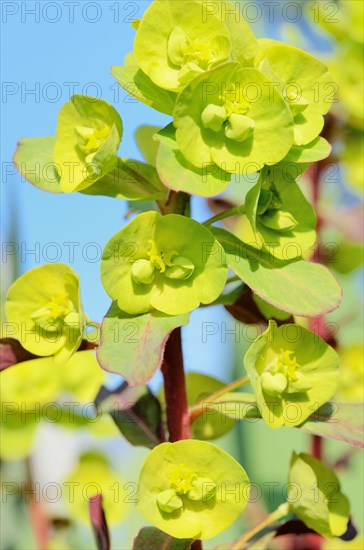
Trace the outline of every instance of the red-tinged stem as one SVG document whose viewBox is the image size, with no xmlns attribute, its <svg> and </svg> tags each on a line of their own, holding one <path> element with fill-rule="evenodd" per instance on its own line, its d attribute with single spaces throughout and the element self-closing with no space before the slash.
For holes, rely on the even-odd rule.
<svg viewBox="0 0 364 550">
<path fill-rule="evenodd" d="M 323 441 L 321 437 L 316 435 L 312 435 L 311 446 L 311 453 L 313 457 L 319 460 L 323 460 Z"/>
<path fill-rule="evenodd" d="M 169 441 L 173 442 L 185 439 L 189 439 L 191 435 L 189 419 L 183 360 L 181 336 L 181 328 L 177 328 L 171 334 L 166 345 L 162 367 L 162 372 L 164 380 L 164 388 L 166 404 L 167 424 L 169 435 Z M 192 543 L 191 550 L 202 550 L 202 543 L 199 539 Z"/>
<path fill-rule="evenodd" d="M 43 508 L 42 503 L 37 500 L 35 496 L 34 485 L 31 470 L 31 465 L 29 459 L 26 460 L 27 478 L 27 492 L 29 500 L 28 509 L 29 519 L 33 532 L 37 547 L 40 550 L 48 550 L 50 539 L 50 522 Z"/>
<path fill-rule="evenodd" d="M 162 372 L 164 379 L 164 387 L 166 403 L 167 424 L 169 435 L 169 441 L 173 442 L 184 439 L 190 438 L 190 432 L 188 410 L 184 371 L 181 338 L 181 329 L 177 328 L 171 334 L 166 345 L 162 367 Z"/>
</svg>

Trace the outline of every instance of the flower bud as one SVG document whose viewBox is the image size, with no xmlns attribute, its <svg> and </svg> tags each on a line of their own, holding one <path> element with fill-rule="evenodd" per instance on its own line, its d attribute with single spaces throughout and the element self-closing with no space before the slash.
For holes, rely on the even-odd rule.
<svg viewBox="0 0 364 550">
<path fill-rule="evenodd" d="M 182 279 L 184 280 L 189 278 L 193 274 L 195 267 L 189 258 L 178 255 L 171 259 L 170 264 L 166 269 L 165 272 L 166 277 L 173 279 Z"/>
<path fill-rule="evenodd" d="M 293 215 L 290 212 L 281 210 L 270 210 L 261 217 L 261 221 L 263 225 L 271 229 L 278 231 L 288 231 L 293 229 L 297 226 L 297 222 Z"/>
<path fill-rule="evenodd" d="M 201 115 L 201 120 L 204 127 L 205 128 L 213 130 L 214 132 L 218 132 L 221 130 L 222 126 L 226 119 L 227 115 L 225 107 L 211 103 L 211 104 L 207 105 L 203 111 Z"/>
<path fill-rule="evenodd" d="M 161 492 L 157 495 L 157 503 L 160 510 L 167 513 L 172 513 L 182 508 L 183 504 L 182 499 L 177 495 L 173 489 L 169 489 Z"/>
<path fill-rule="evenodd" d="M 213 498 L 216 494 L 218 486 L 211 478 L 205 477 L 198 477 L 192 482 L 193 488 L 188 492 L 187 496 L 190 500 L 199 501 L 205 502 Z"/>
<path fill-rule="evenodd" d="M 139 259 L 133 263 L 131 270 L 131 275 L 134 282 L 138 284 L 151 284 L 154 278 L 154 267 L 151 261 L 143 259 Z"/>
<path fill-rule="evenodd" d="M 286 376 L 282 373 L 278 372 L 278 373 L 273 374 L 269 372 L 263 372 L 261 376 L 261 383 L 263 391 L 268 394 L 274 396 L 280 396 L 287 387 L 287 380 Z"/>
<path fill-rule="evenodd" d="M 227 138 L 237 141 L 244 141 L 252 136 L 255 126 L 255 122 L 251 118 L 241 114 L 236 114 L 232 113 L 229 118 L 229 121 L 225 129 L 225 134 Z"/>
</svg>

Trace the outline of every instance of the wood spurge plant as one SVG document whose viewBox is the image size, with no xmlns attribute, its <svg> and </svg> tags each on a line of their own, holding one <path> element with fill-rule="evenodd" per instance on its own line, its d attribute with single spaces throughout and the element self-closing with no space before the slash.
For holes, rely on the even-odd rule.
<svg viewBox="0 0 364 550">
<path fill-rule="evenodd" d="M 226 549 L 331 548 L 328 539 L 353 539 L 349 500 L 342 492 L 334 466 L 323 454 L 324 437 L 362 447 L 358 404 L 344 398 L 354 385 L 341 371 L 340 362 L 354 364 L 352 342 L 345 351 L 325 323 L 325 316 L 339 308 L 343 289 L 329 269 L 322 246 L 322 220 L 318 199 L 320 178 L 336 138 L 331 128 L 336 120 L 335 80 L 324 61 L 288 43 L 256 36 L 242 16 L 236 17 L 236 3 L 195 0 L 153 0 L 141 18 L 132 22 L 135 33 L 134 50 L 111 72 L 119 84 L 141 102 L 170 117 L 164 129 L 142 126 L 138 143 L 148 162 L 127 159 L 122 137 L 127 108 L 119 114 L 111 104 L 99 98 L 76 94 L 60 109 L 55 136 L 20 139 L 14 159 L 19 170 L 32 185 L 52 193 L 79 193 L 127 201 L 132 215 L 103 246 L 100 281 L 111 302 L 101 324 L 89 318 L 82 307 L 80 279 L 73 269 L 62 262 L 43 264 L 25 272 L 11 284 L 5 300 L 6 326 L 12 326 L 11 338 L 2 340 L 9 367 L 1 374 L 4 403 L 60 403 L 55 422 L 67 426 L 66 404 L 77 398 L 79 404 L 93 403 L 86 416 L 78 409 L 73 409 L 73 428 L 85 428 L 99 437 L 124 437 L 130 444 L 148 448 L 131 501 L 124 481 L 98 447 L 83 454 L 65 482 L 79 487 L 66 505 L 72 519 L 88 525 L 90 516 L 99 550 L 113 548 L 107 525 L 122 525 L 135 507 L 146 525 L 135 536 L 133 549 L 201 549 L 205 540 Z M 225 450 L 221 437 L 242 424 L 262 421 L 268 429 L 295 428 L 309 433 L 313 454 L 292 451 L 286 494 L 276 509 L 255 514 L 251 490 L 256 479 L 247 446 L 238 461 Z M 200 372 L 184 372 L 181 332 L 197 309 L 208 316 L 212 306 L 226 307 L 240 326 L 254 325 L 257 330 L 249 346 L 239 347 L 238 368 L 228 384 Z M 17 410 L 10 418 L 3 410 L 4 459 L 28 457 L 39 425 L 32 417 Z M 159 392 L 146 385 L 160 368 L 164 383 Z M 213 213 L 208 220 L 196 213 L 203 197 Z M 80 488 L 96 481 L 101 489 L 85 496 Z M 118 385 L 108 386 L 110 372 L 120 378 Z M 230 371 L 222 364 L 221 378 L 229 379 Z M 116 500 L 114 486 L 124 487 Z M 301 536 L 302 545 L 294 545 L 294 536 Z M 351 101 L 343 87 L 343 101 Z M 343 403 L 330 402 L 336 395 Z"/>
</svg>

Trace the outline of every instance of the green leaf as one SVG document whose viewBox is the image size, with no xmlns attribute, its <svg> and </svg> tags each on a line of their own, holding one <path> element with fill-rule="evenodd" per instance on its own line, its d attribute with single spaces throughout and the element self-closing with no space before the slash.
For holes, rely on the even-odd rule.
<svg viewBox="0 0 364 550">
<path fill-rule="evenodd" d="M 118 158 L 115 168 L 91 186 L 81 192 L 85 194 L 109 196 L 120 199 L 132 201 L 159 199 L 163 198 L 167 191 L 160 182 L 157 172 L 153 166 L 135 160 Z"/>
<path fill-rule="evenodd" d="M 298 427 L 312 434 L 331 439 L 342 441 L 358 447 L 364 447 L 363 436 L 363 403 L 344 403 L 328 402 L 322 406 L 313 414 L 303 424 Z"/>
<path fill-rule="evenodd" d="M 148 388 L 143 386 L 135 387 L 130 387 L 125 383 L 114 392 L 108 392 L 107 398 L 101 401 L 96 398 L 96 402 L 99 410 L 103 412 L 109 412 L 116 425 L 125 438 L 134 446 L 143 446 L 149 448 L 153 448 L 161 442 L 160 436 L 161 432 L 161 407 L 157 398 L 150 392 Z"/>
<path fill-rule="evenodd" d="M 332 148 L 330 144 L 323 137 L 319 136 L 309 143 L 305 145 L 301 146 L 294 145 L 290 150 L 285 158 L 280 162 L 284 163 L 288 162 L 305 163 L 310 163 L 325 159 L 329 156 Z"/>
<path fill-rule="evenodd" d="M 154 527 L 144 527 L 139 532 L 137 536 L 134 540 L 132 550 L 190 550 L 193 540 L 194 539 L 176 539 L 160 530 Z"/>
<path fill-rule="evenodd" d="M 157 169 L 159 176 L 166 187 L 176 191 L 181 191 L 206 197 L 210 197 L 222 193 L 227 187 L 231 179 L 231 175 L 215 164 L 207 164 L 202 168 L 198 168 L 187 161 L 180 151 L 175 139 L 175 128 L 170 124 L 155 135 L 155 139 L 159 141 L 159 145 L 157 157 Z"/>
<path fill-rule="evenodd" d="M 157 153 L 158 149 L 158 145 L 153 139 L 154 134 L 158 132 L 161 128 L 155 126 L 143 125 L 138 127 L 134 134 L 135 139 L 137 143 L 138 147 L 146 161 L 149 165 L 155 166 Z"/>
<path fill-rule="evenodd" d="M 226 230 L 218 228 L 211 228 L 212 232 L 225 249 L 227 263 L 244 282 L 260 297 L 277 308 L 296 315 L 311 317 L 332 311 L 337 308 L 341 300 L 341 290 L 336 280 L 324 266 L 314 263 L 304 261 L 286 262 L 279 260 L 260 250 L 255 249 L 247 245 Z"/>
<path fill-rule="evenodd" d="M 163 357 L 164 348 L 170 333 L 173 329 L 188 323 L 188 314 L 176 316 L 169 316 L 156 311 L 152 311 L 138 316 L 129 315 L 122 311 L 113 303 L 103 321 L 101 328 L 101 345 L 97 352 L 99 363 L 107 371 L 119 374 L 125 378 L 131 385 L 141 385 L 147 382 L 161 365 Z"/>
<path fill-rule="evenodd" d="M 177 94 L 163 89 L 156 85 L 140 68 L 135 60 L 134 54 L 132 52 L 125 57 L 125 66 L 111 66 L 111 73 L 120 85 L 124 88 L 127 93 L 149 106 L 165 114 L 171 115 L 173 111 L 175 101 Z"/>
<path fill-rule="evenodd" d="M 299 455 L 293 452 L 289 474 L 288 493 L 289 511 L 295 513 L 307 526 L 320 534 L 329 538 L 342 535 L 346 531 L 350 512 L 348 499 L 341 493 L 339 480 L 333 471 L 318 460 L 307 454 L 303 453 Z"/>
<path fill-rule="evenodd" d="M 161 183 L 154 167 L 135 160 L 123 159 L 118 158 L 115 166 L 110 172 L 89 187 L 79 192 L 89 195 L 101 195 L 130 201 L 158 199 L 163 197 L 167 191 Z M 55 136 L 44 138 L 25 138 L 20 140 L 14 156 L 14 161 L 22 175 L 32 184 L 45 191 L 56 193 L 61 193 L 60 180 L 53 157 L 53 151 L 56 140 Z"/>
</svg>

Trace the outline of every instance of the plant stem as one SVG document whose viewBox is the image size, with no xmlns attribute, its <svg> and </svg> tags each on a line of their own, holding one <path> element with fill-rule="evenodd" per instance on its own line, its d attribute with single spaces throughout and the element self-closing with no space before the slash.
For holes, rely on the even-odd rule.
<svg viewBox="0 0 364 550">
<path fill-rule="evenodd" d="M 27 480 L 26 489 L 29 496 L 28 510 L 29 520 L 32 528 L 35 541 L 39 550 L 48 550 L 50 539 L 50 522 L 44 510 L 42 503 L 36 499 L 30 460 L 28 457 L 25 461 L 27 476 Z"/>
<path fill-rule="evenodd" d="M 231 208 L 212 217 L 205 221 L 202 225 L 207 226 L 208 226 L 216 222 L 224 219 L 230 217 L 237 215 L 244 215 L 246 210 L 245 205 L 240 205 Z"/>
<path fill-rule="evenodd" d="M 169 435 L 169 441 L 173 442 L 184 439 L 190 438 L 190 433 L 187 400 L 183 362 L 181 339 L 181 328 L 177 328 L 171 334 L 166 345 L 162 367 L 162 372 L 164 380 L 164 387 L 166 403 L 167 424 Z"/>
<path fill-rule="evenodd" d="M 244 535 L 240 538 L 231 546 L 230 545 L 230 550 L 243 550 L 246 546 L 246 545 L 254 536 L 258 534 L 266 528 L 270 526 L 278 521 L 288 515 L 288 504 L 286 503 L 278 507 L 278 509 L 270 514 L 263 520 L 253 527 L 244 533 Z"/>
<path fill-rule="evenodd" d="M 191 548 L 191 550 L 202 550 L 202 541 L 200 540 L 196 540 L 192 543 Z"/>
<path fill-rule="evenodd" d="M 226 393 L 234 390 L 248 383 L 251 380 L 247 377 L 242 377 L 228 384 L 223 387 L 200 401 L 190 408 L 189 411 L 190 423 L 191 423 L 204 412 L 204 404 L 213 402 L 218 398 L 222 396 Z"/>
</svg>

